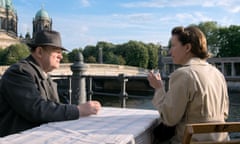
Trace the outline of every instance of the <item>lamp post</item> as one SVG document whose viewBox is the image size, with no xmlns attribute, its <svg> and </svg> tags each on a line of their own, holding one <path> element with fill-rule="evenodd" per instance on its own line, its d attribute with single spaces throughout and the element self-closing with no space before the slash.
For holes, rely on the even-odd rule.
<svg viewBox="0 0 240 144">
<path fill-rule="evenodd" d="M 86 101 L 86 86 L 85 77 L 83 77 L 84 72 L 87 70 L 86 64 L 85 66 L 84 61 L 82 53 L 79 52 L 76 56 L 75 59 L 74 63 L 71 66 L 72 73 L 71 88 L 72 88 L 71 103 L 74 104 L 79 105 L 77 104 L 85 103 Z"/>
</svg>

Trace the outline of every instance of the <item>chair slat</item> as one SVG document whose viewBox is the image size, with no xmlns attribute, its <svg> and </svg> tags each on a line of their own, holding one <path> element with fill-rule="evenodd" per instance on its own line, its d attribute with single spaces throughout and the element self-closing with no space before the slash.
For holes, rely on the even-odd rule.
<svg viewBox="0 0 240 144">
<path fill-rule="evenodd" d="M 228 132 L 240 132 L 240 122 L 227 122 L 223 123 L 205 123 L 191 124 L 187 124 L 185 130 L 183 140 L 183 144 L 240 144 L 240 139 L 235 139 L 228 141 L 220 142 L 216 142 L 210 141 L 212 142 L 207 141 L 201 142 L 191 142 L 191 139 L 193 134 L 210 133 Z"/>
</svg>

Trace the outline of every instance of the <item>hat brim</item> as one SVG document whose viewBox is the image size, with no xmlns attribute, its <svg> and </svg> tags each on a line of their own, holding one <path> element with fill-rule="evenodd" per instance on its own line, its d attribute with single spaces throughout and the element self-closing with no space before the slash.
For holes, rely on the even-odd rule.
<svg viewBox="0 0 240 144">
<path fill-rule="evenodd" d="M 35 48 L 39 46 L 52 46 L 58 48 L 60 48 L 64 51 L 68 51 L 66 48 L 57 46 L 49 43 L 48 45 L 48 43 L 42 44 L 35 44 L 27 43 L 27 45 L 31 48 Z"/>
</svg>

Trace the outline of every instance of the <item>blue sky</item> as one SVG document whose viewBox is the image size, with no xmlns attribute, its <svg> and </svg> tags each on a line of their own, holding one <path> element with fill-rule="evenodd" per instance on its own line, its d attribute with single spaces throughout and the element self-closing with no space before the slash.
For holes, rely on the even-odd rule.
<svg viewBox="0 0 240 144">
<path fill-rule="evenodd" d="M 44 10 L 46 10 L 53 21 L 53 29 L 58 31 L 61 33 L 63 46 L 70 50 L 74 48 L 83 48 L 87 45 L 95 45 L 99 41 L 103 41 L 110 42 L 114 44 L 121 44 L 132 40 L 141 41 L 147 43 L 151 42 L 156 44 L 167 45 L 170 35 L 171 29 L 176 26 L 186 26 L 190 24 L 198 24 L 205 21 L 216 21 L 220 26 L 239 25 L 240 23 L 240 0 L 12 0 L 14 7 L 17 11 L 18 17 L 18 34 L 22 34 L 24 35 L 28 32 L 32 33 L 32 21 L 36 13 L 43 6 Z"/>
</svg>

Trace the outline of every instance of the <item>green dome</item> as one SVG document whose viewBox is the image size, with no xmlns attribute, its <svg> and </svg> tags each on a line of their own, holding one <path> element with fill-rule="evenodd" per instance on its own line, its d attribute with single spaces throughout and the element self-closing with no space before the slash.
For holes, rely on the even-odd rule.
<svg viewBox="0 0 240 144">
<path fill-rule="evenodd" d="M 47 12 L 42 8 L 42 9 L 37 12 L 35 16 L 35 19 L 49 19 L 49 16 Z"/>
<path fill-rule="evenodd" d="M 10 9 L 10 10 L 15 11 L 11 0 L 0 0 L 0 6 L 1 8 Z"/>
</svg>

